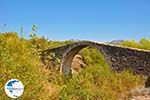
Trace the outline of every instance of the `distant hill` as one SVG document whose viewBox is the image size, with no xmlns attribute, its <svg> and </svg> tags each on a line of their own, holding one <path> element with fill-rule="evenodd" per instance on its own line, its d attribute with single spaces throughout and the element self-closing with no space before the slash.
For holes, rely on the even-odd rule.
<svg viewBox="0 0 150 100">
<path fill-rule="evenodd" d="M 110 42 L 106 42 L 109 44 L 112 44 L 119 45 L 125 41 L 123 40 L 114 40 Z"/>
</svg>

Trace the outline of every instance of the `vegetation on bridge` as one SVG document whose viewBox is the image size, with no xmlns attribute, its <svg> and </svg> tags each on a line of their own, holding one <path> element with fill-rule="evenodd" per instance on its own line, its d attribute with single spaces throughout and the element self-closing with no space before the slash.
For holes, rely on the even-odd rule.
<svg viewBox="0 0 150 100">
<path fill-rule="evenodd" d="M 5 33 L 1 33 L 0 36 L 0 95 L 0 100 L 9 100 L 4 91 L 4 85 L 9 79 L 16 78 L 22 81 L 25 87 L 25 90 L 23 94 L 20 98 L 20 100 L 59 100 L 57 99 L 64 100 L 119 100 L 120 96 L 125 97 L 129 97 L 129 91 L 134 88 L 138 86 L 143 85 L 146 77 L 134 75 L 133 76 L 132 72 L 126 71 L 119 73 L 115 73 L 111 71 L 111 70 L 105 61 L 102 55 L 99 54 L 95 49 L 91 48 L 86 48 L 80 51 L 80 55 L 84 56 L 85 60 L 88 65 L 88 67 L 83 70 L 79 75 L 77 75 L 70 79 L 66 77 L 59 75 L 59 70 L 58 65 L 54 68 L 49 69 L 45 69 L 43 64 L 41 63 L 39 55 L 39 51 L 48 48 L 59 46 L 66 44 L 76 42 L 72 40 L 60 42 L 61 41 L 49 41 L 43 37 L 38 37 L 34 34 L 30 34 L 30 39 L 26 39 L 13 32 L 9 32 Z M 142 40 L 138 43 L 134 41 L 126 41 L 122 43 L 122 45 L 132 47 L 146 49 L 150 49 L 150 40 L 144 39 L 140 39 Z"/>
</svg>

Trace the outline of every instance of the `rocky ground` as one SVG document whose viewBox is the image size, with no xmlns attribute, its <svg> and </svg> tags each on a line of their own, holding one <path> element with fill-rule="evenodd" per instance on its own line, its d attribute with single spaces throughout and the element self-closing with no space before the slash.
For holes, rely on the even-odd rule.
<svg viewBox="0 0 150 100">
<path fill-rule="evenodd" d="M 130 100 L 150 100 L 150 88 L 139 87 L 137 88 L 136 88 L 130 91 L 131 95 L 132 96 L 128 99 Z"/>
<path fill-rule="evenodd" d="M 148 95 L 144 95 L 146 96 L 135 96 L 130 99 L 131 100 L 150 100 L 150 96 Z"/>
<path fill-rule="evenodd" d="M 85 62 L 84 57 L 82 57 L 82 56 L 77 54 L 74 58 L 72 64 L 72 74 L 74 75 L 78 74 L 81 70 L 87 67 L 86 63 Z"/>
</svg>

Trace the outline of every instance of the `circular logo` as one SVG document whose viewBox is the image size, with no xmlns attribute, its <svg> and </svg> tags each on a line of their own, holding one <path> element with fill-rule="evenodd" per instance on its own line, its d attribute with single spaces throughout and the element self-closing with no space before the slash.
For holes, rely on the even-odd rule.
<svg viewBox="0 0 150 100">
<path fill-rule="evenodd" d="M 17 79 L 12 79 L 8 81 L 5 85 L 5 91 L 8 96 L 12 98 L 17 98 L 21 96 L 24 90 L 24 86 L 23 86 L 22 82 Z"/>
</svg>

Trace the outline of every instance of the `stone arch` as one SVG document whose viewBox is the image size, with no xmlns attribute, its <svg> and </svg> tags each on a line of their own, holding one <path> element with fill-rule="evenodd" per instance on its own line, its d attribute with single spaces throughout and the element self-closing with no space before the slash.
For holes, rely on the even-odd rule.
<svg viewBox="0 0 150 100">
<path fill-rule="evenodd" d="M 61 66 L 60 69 L 61 74 L 67 75 L 71 75 L 71 64 L 74 57 L 78 52 L 79 54 L 79 50 L 80 51 L 84 48 L 85 48 L 89 46 L 96 49 L 103 54 L 104 58 L 107 60 L 108 60 L 105 53 L 101 48 L 101 46 L 97 46 L 94 42 L 86 41 L 81 41 L 83 42 L 78 42 L 73 44 L 63 53 Z"/>
<path fill-rule="evenodd" d="M 50 53 L 54 53 L 56 57 L 60 59 L 62 63 L 61 64 L 60 72 L 64 74 L 71 74 L 71 64 L 72 60 L 75 55 L 76 54 L 82 49 L 88 46 L 91 46 L 97 48 L 103 55 L 108 64 L 111 68 L 114 71 L 119 72 L 126 69 L 131 70 L 134 74 L 138 74 L 147 75 L 150 73 L 150 51 L 148 50 L 144 50 L 135 48 L 119 46 L 120 45 L 114 45 L 106 43 L 100 43 L 89 41 L 78 41 L 78 42 L 54 48 L 48 49 L 41 51 L 40 56 L 41 56 L 41 60 L 44 61 L 45 57 L 46 56 L 50 54 Z"/>
</svg>

